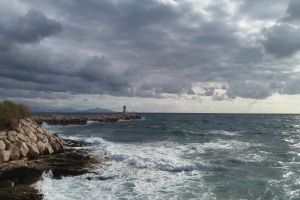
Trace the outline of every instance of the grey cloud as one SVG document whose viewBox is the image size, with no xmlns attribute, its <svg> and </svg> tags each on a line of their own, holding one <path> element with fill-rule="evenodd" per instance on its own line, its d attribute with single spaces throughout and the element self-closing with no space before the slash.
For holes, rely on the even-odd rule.
<svg viewBox="0 0 300 200">
<path fill-rule="evenodd" d="M 73 0 L 56 2 L 50 1 L 29 0 L 27 1 L 18 1 L 28 8 L 34 8 L 39 11 L 30 11 L 25 15 L 10 21 L 1 22 L 6 29 L 0 30 L 0 88 L 5 89 L 28 91 L 19 93 L 20 97 L 33 93 L 43 98 L 47 98 L 43 92 L 53 93 L 58 92 L 77 94 L 108 94 L 116 96 L 131 96 L 161 98 L 163 93 L 179 95 L 181 94 L 196 95 L 192 88 L 195 83 L 205 84 L 211 82 L 224 83 L 224 93 L 219 93 L 216 86 L 207 88 L 199 95 L 210 96 L 215 100 L 221 100 L 239 97 L 246 98 L 263 99 L 275 93 L 292 93 L 285 87 L 292 87 L 281 83 L 290 78 L 289 73 L 296 62 L 290 61 L 291 65 L 287 65 L 276 59 L 286 57 L 290 59 L 300 48 L 299 39 L 297 35 L 298 29 L 286 24 L 279 24 L 260 34 L 266 38 L 258 45 L 245 45 L 248 41 L 236 34 L 240 31 L 234 20 L 240 16 L 255 20 L 275 20 L 286 16 L 277 16 L 278 10 L 284 10 L 288 3 L 281 1 L 261 1 L 261 3 L 245 0 L 236 16 L 231 18 L 228 8 L 223 6 L 225 1 L 216 1 L 204 9 L 210 15 L 209 19 L 205 14 L 196 11 L 193 4 L 188 1 L 180 1 L 170 4 L 152 0 L 134 0 L 120 1 L 104 0 L 78 1 Z M 272 9 L 265 14 L 259 6 L 265 7 L 272 4 Z M 275 55 L 275 58 L 265 58 L 263 46 L 267 53 Z M 280 67 L 273 67 L 276 62 L 281 63 Z M 17 26 L 21 27 L 19 33 L 15 33 Z M 15 94 L 2 92 L 2 96 Z M 16 43 L 15 48 L 4 48 L 9 47 Z M 43 38 L 50 38 L 44 42 Z M 34 43 L 29 45 L 24 43 Z"/>
<path fill-rule="evenodd" d="M 299 23 L 300 15 L 299 13 L 300 9 L 300 5 L 299 1 L 295 0 L 290 0 L 285 14 L 278 19 L 275 25 L 265 30 L 264 31 L 264 35 L 265 39 L 263 43 L 267 53 L 271 54 L 279 58 L 291 57 L 295 55 L 300 49 L 300 44 L 299 40 L 300 28 Z"/>
<path fill-rule="evenodd" d="M 289 5 L 287 11 L 287 15 L 284 19 L 284 20 L 291 21 L 296 21 L 300 20 L 300 2 L 297 0 L 290 0 Z"/>
<path fill-rule="evenodd" d="M 53 20 L 49 19 L 43 14 L 38 11 L 34 10 L 29 10 L 25 16 L 21 16 L 8 22 L 0 22 L 1 26 L 0 33 L 1 37 L 11 42 L 30 43 L 36 42 L 41 40 L 44 38 L 54 34 L 58 32 L 62 29 L 61 25 L 57 22 Z"/>
<path fill-rule="evenodd" d="M 250 18 L 251 19 L 255 19 L 259 20 L 266 19 L 279 19 L 285 14 L 288 4 L 289 0 L 258 0 L 260 1 L 252 0 L 242 0 L 241 2 L 240 11 L 242 16 L 245 16 Z"/>
<path fill-rule="evenodd" d="M 235 84 L 231 85 L 229 89 L 227 91 L 227 95 L 232 97 L 235 96 L 241 97 L 243 98 L 262 99 L 263 99 L 272 95 L 273 92 L 269 86 L 269 84 L 267 83 L 261 82 L 247 81 L 246 81 L 239 84 Z"/>
<path fill-rule="evenodd" d="M 266 41 L 264 41 L 264 46 L 265 44 L 266 51 L 276 56 L 281 57 L 291 56 L 293 55 L 300 50 L 300 28 L 292 26 L 288 24 L 280 24 L 274 26 L 266 31 Z"/>
</svg>

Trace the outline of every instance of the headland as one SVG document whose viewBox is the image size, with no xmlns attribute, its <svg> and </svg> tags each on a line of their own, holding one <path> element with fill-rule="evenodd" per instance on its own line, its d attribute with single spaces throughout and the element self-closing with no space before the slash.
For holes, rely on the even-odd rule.
<svg viewBox="0 0 300 200">
<path fill-rule="evenodd" d="M 58 179 L 64 176 L 74 176 L 83 174 L 88 172 L 92 172 L 94 168 L 104 165 L 109 158 L 99 155 L 94 155 L 84 147 L 90 145 L 87 143 L 64 139 L 40 126 L 44 122 L 51 124 L 62 125 L 85 124 L 89 121 L 108 122 L 115 122 L 119 120 L 128 120 L 139 119 L 142 117 L 132 114 L 112 114 L 110 115 L 84 115 L 76 116 L 72 115 L 66 116 L 41 115 L 19 120 L 13 129 L 0 131 L 0 199 L 11 200 L 39 200 L 43 199 L 43 195 L 36 190 L 33 185 L 37 181 L 42 179 L 42 173 L 51 171 L 54 178 Z"/>
</svg>

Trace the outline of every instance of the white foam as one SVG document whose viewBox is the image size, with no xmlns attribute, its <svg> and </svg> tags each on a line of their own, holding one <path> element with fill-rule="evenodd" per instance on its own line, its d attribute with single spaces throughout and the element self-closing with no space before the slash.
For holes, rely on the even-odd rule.
<svg viewBox="0 0 300 200">
<path fill-rule="evenodd" d="M 239 135 L 240 132 L 236 131 L 231 131 L 233 132 L 222 130 L 212 130 L 211 132 L 210 130 L 208 134 L 213 134 L 222 135 L 231 136 L 235 136 Z"/>
<path fill-rule="evenodd" d="M 72 177 L 66 177 L 61 180 L 54 180 L 50 174 L 45 174 L 43 180 L 38 182 L 36 186 L 40 192 L 44 194 L 46 200 L 93 199 L 117 199 L 121 198 L 130 199 L 215 199 L 214 195 L 212 191 L 214 186 L 204 181 L 204 177 L 210 173 L 207 169 L 211 165 L 201 158 L 201 154 L 211 150 L 221 150 L 244 149 L 253 146 L 253 144 L 235 140 L 216 140 L 205 143 L 197 143 L 181 144 L 173 142 L 133 143 L 120 143 L 110 142 L 98 137 L 81 137 L 73 136 L 67 138 L 88 142 L 94 144 L 92 147 L 95 153 L 111 157 L 110 165 L 99 170 L 100 176 L 111 177 L 115 177 L 104 181 L 96 180 L 86 180 L 87 175 Z M 200 154 L 200 157 L 187 158 L 187 155 Z"/>
<path fill-rule="evenodd" d="M 96 153 L 103 154 L 112 158 L 109 166 L 101 170 L 101 175 L 108 177 L 116 177 L 105 181 L 89 180 L 86 179 L 87 175 L 72 177 L 66 177 L 61 180 L 54 180 L 50 174 L 44 174 L 43 179 L 36 184 L 36 188 L 45 195 L 45 199 L 50 200 L 58 199 L 62 200 L 77 199 L 116 199 L 120 198 L 135 199 L 183 199 L 187 194 L 190 199 L 212 199 L 213 197 L 211 190 L 212 186 L 208 185 L 203 181 L 202 177 L 207 174 L 205 167 L 206 163 L 202 163 L 201 160 L 191 161 L 182 157 L 185 151 L 189 149 L 188 145 L 181 145 L 169 142 L 163 142 L 140 144 L 116 143 L 109 142 L 101 138 L 94 137 L 90 138 L 81 138 L 81 140 L 95 144 L 94 149 Z M 74 139 L 79 139 L 76 137 L 68 137 Z"/>
<path fill-rule="evenodd" d="M 197 135 L 199 134 L 201 135 L 205 134 L 203 135 L 218 135 L 233 136 L 237 136 L 242 132 L 235 131 L 229 132 L 231 131 L 219 130 L 212 130 L 204 133 L 202 132 L 198 133 L 200 132 L 196 132 L 191 130 L 187 130 L 183 129 L 183 132 Z"/>
<path fill-rule="evenodd" d="M 102 123 L 104 122 L 95 121 L 91 121 L 89 119 L 85 125 L 97 124 Z"/>
</svg>

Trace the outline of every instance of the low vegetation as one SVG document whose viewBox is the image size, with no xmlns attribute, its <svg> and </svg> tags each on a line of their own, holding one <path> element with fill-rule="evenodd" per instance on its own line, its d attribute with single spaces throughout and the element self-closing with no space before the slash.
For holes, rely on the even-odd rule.
<svg viewBox="0 0 300 200">
<path fill-rule="evenodd" d="M 19 120 L 30 116 L 30 114 L 29 110 L 27 106 L 23 104 L 18 104 L 11 101 L 2 101 L 4 102 L 0 102 L 0 130 L 8 130 L 16 128 L 17 125 Z"/>
</svg>

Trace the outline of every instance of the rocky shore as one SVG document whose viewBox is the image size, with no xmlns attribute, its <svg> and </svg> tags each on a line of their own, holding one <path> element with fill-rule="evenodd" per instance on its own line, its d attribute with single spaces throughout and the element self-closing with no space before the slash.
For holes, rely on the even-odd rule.
<svg viewBox="0 0 300 200">
<path fill-rule="evenodd" d="M 48 155 L 54 153 L 58 153 L 63 151 L 63 143 L 61 139 L 57 136 L 42 128 L 31 119 L 27 118 L 28 119 L 22 119 L 14 130 L 0 132 L 0 163 L 9 161 L 16 160 L 27 157 L 30 158 L 35 158 L 41 155 Z"/>
<path fill-rule="evenodd" d="M 39 124 L 43 124 L 41 123 L 45 122 L 50 125 L 85 125 L 88 121 L 105 122 L 116 122 L 120 120 L 132 120 L 141 119 L 142 117 L 138 115 L 130 113 L 122 113 L 120 114 L 109 114 L 101 115 L 103 114 L 91 115 L 43 115 L 33 116 L 33 119 Z"/>
<path fill-rule="evenodd" d="M 101 158 L 93 155 L 87 150 L 83 148 L 73 148 L 76 147 L 82 147 L 88 145 L 88 144 L 76 141 L 62 139 L 39 126 L 36 122 L 29 118 L 20 120 L 19 124 L 15 130 L 0 132 L 0 199 L 10 200 L 39 200 L 44 197 L 31 185 L 41 179 L 43 172 L 52 171 L 54 178 L 59 178 L 63 176 L 78 175 L 89 172 L 105 160 L 105 158 Z"/>
</svg>

